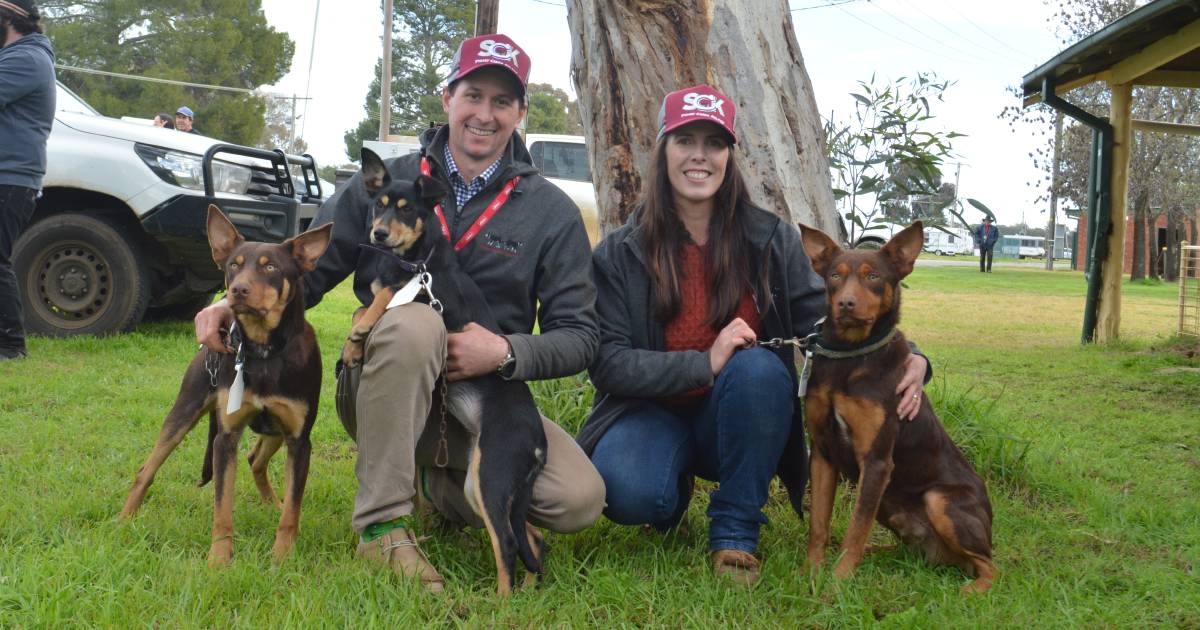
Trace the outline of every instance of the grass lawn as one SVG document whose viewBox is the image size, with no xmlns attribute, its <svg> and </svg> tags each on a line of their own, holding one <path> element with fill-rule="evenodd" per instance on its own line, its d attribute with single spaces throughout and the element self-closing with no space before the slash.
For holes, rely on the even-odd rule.
<svg viewBox="0 0 1200 630">
<path fill-rule="evenodd" d="M 333 413 L 333 378 L 326 379 L 299 542 L 281 568 L 269 563 L 277 510 L 260 502 L 245 465 L 239 470 L 234 562 L 222 571 L 206 568 L 213 490 L 198 487 L 205 431 L 195 431 L 162 468 L 138 516 L 126 524 L 115 519 L 137 467 L 149 451 L 195 346 L 188 323 L 153 323 L 120 338 L 32 341 L 29 360 L 0 363 L 0 627 L 624 627 L 1000 627 L 1200 627 L 1200 375 L 1162 369 L 1200 365 L 1174 340 L 1176 286 L 1125 285 L 1121 342 L 1106 348 L 1078 344 L 1085 285 L 1079 273 L 1002 268 L 983 276 L 971 267 L 919 267 L 907 283 L 903 329 L 931 356 L 938 374 L 928 390 L 943 419 L 988 483 L 995 514 L 994 539 L 999 578 L 989 595 L 965 598 L 957 589 L 968 580 L 957 570 L 929 567 L 903 549 L 869 555 L 853 579 L 840 584 L 803 566 L 808 523 L 798 521 L 778 490 L 766 509 L 772 523 L 762 535 L 763 580 L 753 591 L 711 577 L 705 545 L 707 495 L 699 488 L 689 514 L 691 533 L 660 537 L 604 521 L 578 535 L 551 535 L 547 579 L 541 588 L 496 600 L 490 548 L 482 532 L 436 533 L 424 546 L 449 583 L 446 594 L 434 596 L 356 561 L 349 521 L 354 492 L 354 448 Z M 543 410 L 572 430 L 583 420 L 592 395 L 583 378 L 536 385 Z M 338 353 L 353 300 L 344 288 L 311 312 L 329 369 Z M 845 529 L 851 498 L 843 488 L 835 514 L 835 538 Z M 876 527 L 873 542 L 888 543 L 890 535 Z M 282 457 L 271 470 L 279 485 Z"/>
</svg>

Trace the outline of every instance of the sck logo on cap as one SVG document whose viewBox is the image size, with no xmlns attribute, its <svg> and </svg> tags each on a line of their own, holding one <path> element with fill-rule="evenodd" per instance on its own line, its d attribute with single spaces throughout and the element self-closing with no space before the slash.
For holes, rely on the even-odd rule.
<svg viewBox="0 0 1200 630">
<path fill-rule="evenodd" d="M 693 122 L 704 121 L 715 123 L 728 133 L 732 142 L 736 143 L 737 139 L 734 129 L 736 106 L 723 94 L 711 86 L 699 85 L 669 93 L 664 99 L 659 116 L 659 138 L 680 127 Z"/>
<path fill-rule="evenodd" d="M 523 93 L 526 86 L 530 68 L 530 61 L 527 54 L 510 38 L 501 34 L 474 37 L 463 41 L 453 59 L 448 83 L 453 83 L 482 68 L 496 66 L 506 69 L 516 77 Z"/>
</svg>

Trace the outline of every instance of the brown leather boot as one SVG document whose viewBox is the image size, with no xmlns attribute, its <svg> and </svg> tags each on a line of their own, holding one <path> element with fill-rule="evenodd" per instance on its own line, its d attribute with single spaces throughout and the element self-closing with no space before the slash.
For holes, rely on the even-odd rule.
<svg viewBox="0 0 1200 630">
<path fill-rule="evenodd" d="M 754 586 L 759 579 L 760 565 L 759 561 L 751 554 L 743 551 L 731 549 L 723 549 L 712 552 L 712 561 L 714 573 L 719 576 L 725 576 L 735 582 L 744 586 Z"/>
<path fill-rule="evenodd" d="M 357 555 L 372 563 L 389 567 L 400 577 L 420 579 L 423 588 L 429 592 L 440 593 L 445 589 L 443 579 L 421 550 L 415 537 L 409 529 L 401 527 L 392 530 L 375 540 L 360 543 L 357 548 Z"/>
</svg>

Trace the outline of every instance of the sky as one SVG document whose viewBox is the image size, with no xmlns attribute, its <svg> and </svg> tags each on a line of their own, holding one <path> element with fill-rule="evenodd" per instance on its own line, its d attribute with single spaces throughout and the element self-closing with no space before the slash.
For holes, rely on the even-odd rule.
<svg viewBox="0 0 1200 630">
<path fill-rule="evenodd" d="M 945 93 L 945 103 L 934 103 L 935 127 L 967 134 L 954 142 L 956 158 L 944 168 L 946 181 L 958 179 L 960 197 L 975 197 L 994 211 L 1005 226 L 1025 222 L 1032 226 L 1045 226 L 1049 202 L 1037 201 L 1038 191 L 1027 184 L 1041 178 L 1028 155 L 1044 142 L 1043 129 L 1011 126 L 998 117 L 1003 107 L 1019 103 L 1005 90 L 1062 49 L 1046 19 L 1050 13 L 1041 0 L 1010 0 L 1003 2 L 944 0 L 854 0 L 831 6 L 824 0 L 789 0 L 797 37 L 822 115 L 847 116 L 853 108 L 852 93 L 860 80 L 887 80 L 929 71 L 956 83 Z M 320 0 L 262 0 L 266 17 L 275 28 L 288 33 L 297 44 L 291 72 L 267 91 L 304 95 L 308 84 L 311 98 L 298 124 L 318 164 L 346 164 L 343 135 L 364 117 L 363 105 L 382 46 L 382 12 L 379 0 L 326 0 L 320 4 L 314 41 L 314 17 Z M 570 38 L 563 0 L 500 0 L 499 28 L 525 48 L 533 62 L 530 81 L 555 85 L 574 95 L 570 74 Z M 315 54 L 309 81 L 310 43 L 315 42 Z"/>
</svg>

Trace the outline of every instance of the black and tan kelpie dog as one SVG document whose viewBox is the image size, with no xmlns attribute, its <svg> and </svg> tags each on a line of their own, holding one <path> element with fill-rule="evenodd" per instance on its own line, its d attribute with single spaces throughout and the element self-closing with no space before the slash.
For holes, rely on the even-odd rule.
<svg viewBox="0 0 1200 630">
<path fill-rule="evenodd" d="M 282 444 L 287 446 L 284 497 L 273 549 L 274 561 L 281 562 L 295 544 L 311 449 L 310 435 L 318 410 L 322 368 L 319 350 L 312 327 L 306 322 L 302 275 L 312 270 L 329 243 L 332 223 L 277 244 L 246 242 L 226 216 L 215 206 L 208 207 L 207 232 L 214 260 L 225 272 L 227 298 L 236 316 L 228 338 L 237 355 L 223 355 L 201 349 L 187 368 L 176 400 L 165 421 L 153 450 L 137 474 L 122 511 L 124 519 L 136 514 L 158 469 L 205 413 L 209 414 L 209 438 L 201 485 L 215 477 L 215 503 L 209 565 L 223 565 L 231 558 L 233 546 L 233 508 L 238 442 L 246 425 L 261 436 L 248 458 L 262 499 L 280 505 L 267 477 L 267 463 Z"/>
<path fill-rule="evenodd" d="M 542 576 L 544 544 L 541 534 L 526 521 L 534 482 L 546 463 L 547 443 L 540 416 L 528 387 L 524 383 L 507 381 L 495 373 L 449 384 L 446 407 L 473 436 L 464 491 L 469 504 L 484 523 L 492 543 L 500 595 L 507 595 L 514 589 L 517 554 L 529 572 L 527 582 Z M 480 289 L 459 266 L 449 240 L 444 236 L 434 206 L 449 193 L 439 181 L 423 175 L 413 181 L 392 179 L 381 159 L 367 148 L 362 151 L 362 176 L 373 203 L 370 242 L 379 251 L 362 253 L 378 258 L 379 277 L 372 283 L 373 303 L 356 313 L 341 359 L 346 368 L 358 365 L 363 354 L 363 343 L 396 294 L 416 276 L 429 273 L 433 296 L 421 293 L 422 300 L 437 300 L 447 331 L 456 332 L 472 321 L 495 333 L 501 333 Z M 433 417 L 437 417 L 441 402 L 436 397 Z"/>
<path fill-rule="evenodd" d="M 815 568 L 823 563 L 838 475 L 857 483 L 858 495 L 834 576 L 847 578 L 862 560 L 871 526 L 876 519 L 906 544 L 923 552 L 930 563 L 957 565 L 977 579 L 963 588 L 963 592 L 981 592 L 989 589 L 995 574 L 992 558 L 992 511 L 984 483 L 947 434 L 927 399 L 922 395 L 918 414 L 912 422 L 900 421 L 897 412 L 899 401 L 895 391 L 911 348 L 896 327 L 900 316 L 900 281 L 910 273 L 923 245 L 923 228 L 920 221 L 897 234 L 880 251 L 842 250 L 824 233 L 802 225 L 803 244 L 816 272 L 825 278 L 829 312 L 815 347 L 805 401 L 805 414 L 812 441 L 811 474 L 812 496 L 808 560 Z"/>
</svg>

